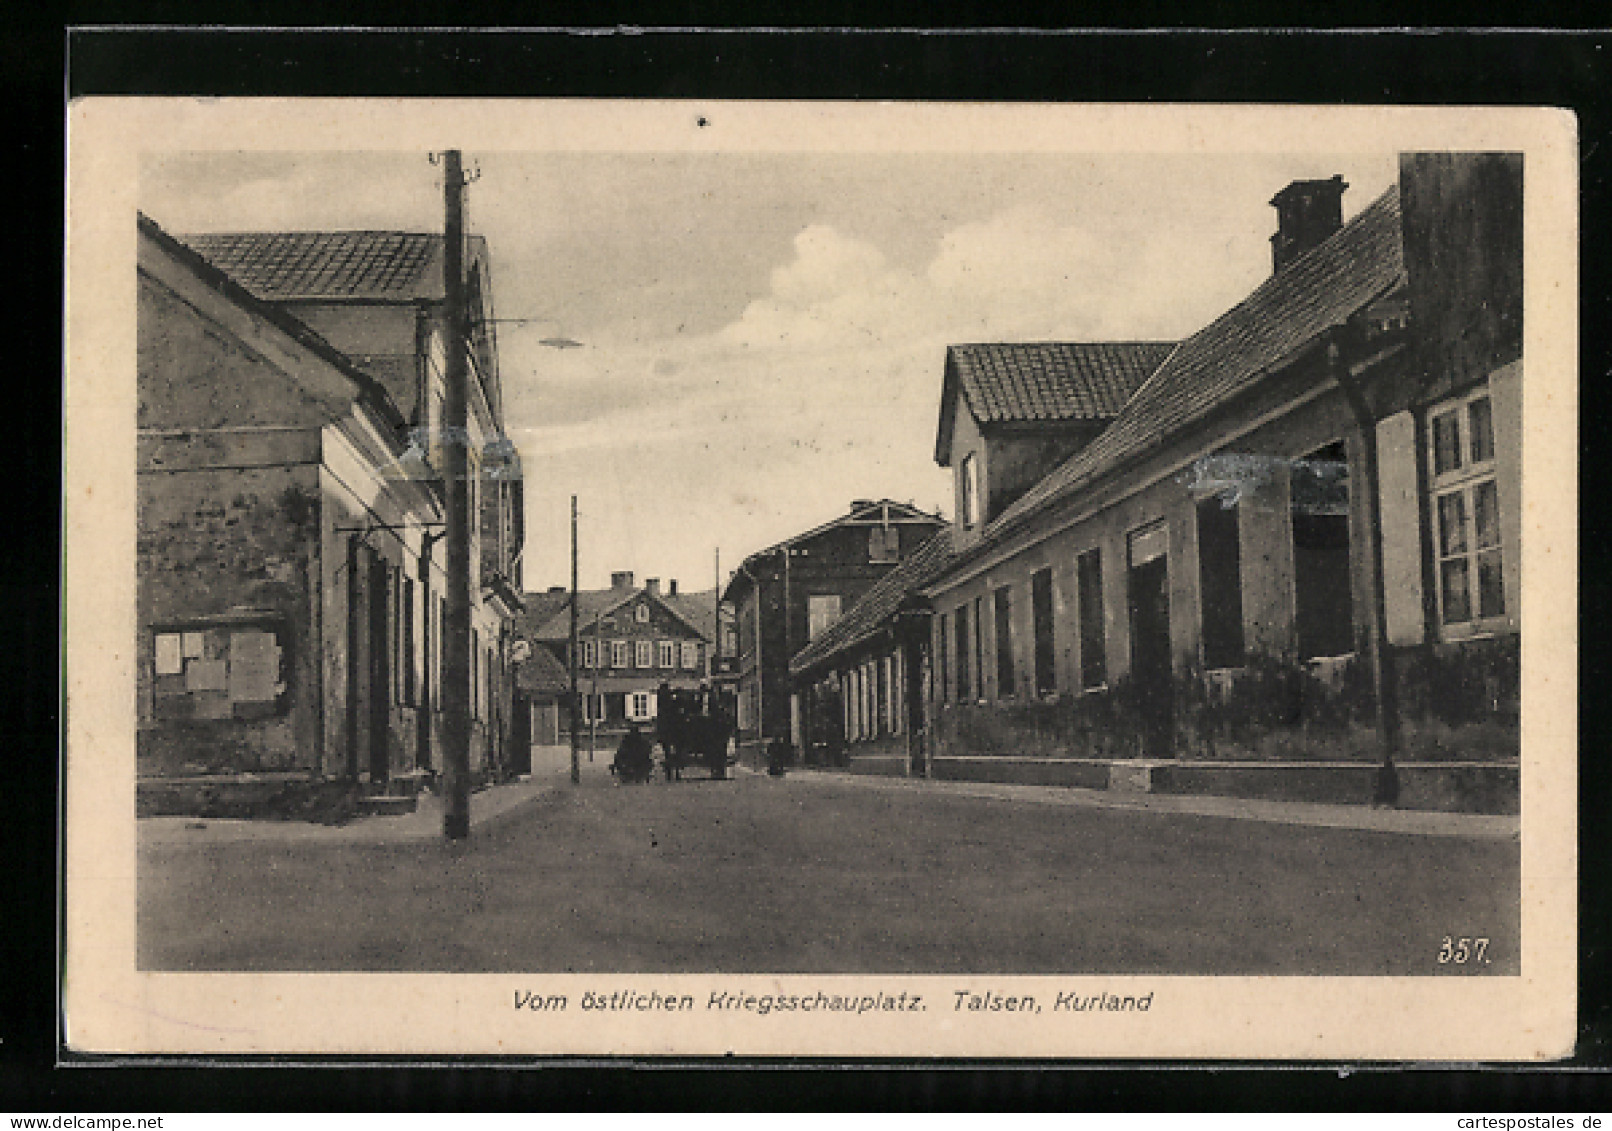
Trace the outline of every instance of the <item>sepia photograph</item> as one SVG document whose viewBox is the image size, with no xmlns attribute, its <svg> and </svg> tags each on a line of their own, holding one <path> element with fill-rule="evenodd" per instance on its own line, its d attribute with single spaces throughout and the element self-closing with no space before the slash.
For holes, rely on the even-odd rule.
<svg viewBox="0 0 1612 1131">
<path fill-rule="evenodd" d="M 1548 111 L 517 103 L 88 101 L 74 108 L 68 417 L 83 505 L 68 523 L 68 1041 L 98 1051 L 232 1051 L 1460 1057 L 1565 1055 L 1573 1034 L 1574 789 L 1572 667 L 1571 553 L 1577 424 L 1572 121 Z"/>
</svg>

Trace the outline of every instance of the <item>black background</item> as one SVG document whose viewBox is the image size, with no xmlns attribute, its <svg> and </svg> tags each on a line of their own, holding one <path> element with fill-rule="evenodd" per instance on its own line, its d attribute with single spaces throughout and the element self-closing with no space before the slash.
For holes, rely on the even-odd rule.
<svg viewBox="0 0 1612 1131">
<path fill-rule="evenodd" d="M 1606 623 L 1608 556 L 1594 451 L 1612 367 L 1606 332 L 1612 309 L 1606 274 L 1612 35 L 1605 32 L 1214 31 L 723 31 L 697 5 L 670 5 L 615 30 L 520 32 L 235 31 L 96 26 L 130 19 L 196 21 L 195 4 L 81 5 L 73 26 L 9 21 L 0 41 L 0 78 L 13 160 L 8 176 L 13 278 L 38 308 L 10 333 L 10 404 L 25 442 L 8 471 L 18 490 L 0 560 L 6 626 L 0 797 L 5 852 L 0 891 L 0 1108 L 21 1114 L 302 1109 L 335 1110 L 526 1108 L 767 1110 L 866 1109 L 1304 1110 L 1607 1111 L 1612 1060 L 1612 1000 L 1608 993 L 1608 757 L 1601 694 L 1609 672 L 1597 629 Z M 1581 358 L 1584 468 L 1581 525 L 1581 752 L 1580 1046 L 1575 1061 L 1559 1066 L 1305 1066 L 754 1062 L 342 1064 L 293 1072 L 294 1061 L 252 1061 L 220 1071 L 188 1065 L 127 1067 L 58 1059 L 56 844 L 60 734 L 58 637 L 60 472 L 60 340 L 45 329 L 60 312 L 65 98 L 135 94 L 750 98 L 1557 105 L 1578 112 L 1581 144 Z M 329 20 L 315 5 L 209 4 L 208 18 L 240 25 Z M 354 23 L 431 25 L 483 15 L 473 3 L 438 12 L 399 2 Z M 1095 5 L 1077 14 L 1141 22 L 1180 11 Z M 1352 12 L 1356 23 L 1394 23 L 1428 13 L 1385 6 Z M 866 28 L 868 13 L 845 9 L 817 24 Z M 1225 25 L 1232 10 L 1206 4 L 1195 22 Z M 778 22 L 781 14 L 754 6 L 751 21 Z M 536 6 L 525 17 L 559 18 L 559 10 Z M 705 31 L 646 31 L 646 27 L 705 26 Z M 970 15 L 1007 23 L 995 7 Z"/>
</svg>

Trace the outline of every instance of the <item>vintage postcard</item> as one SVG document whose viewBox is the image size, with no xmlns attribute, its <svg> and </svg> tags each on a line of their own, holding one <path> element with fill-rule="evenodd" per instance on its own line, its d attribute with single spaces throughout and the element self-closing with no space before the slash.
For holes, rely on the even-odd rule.
<svg viewBox="0 0 1612 1131">
<path fill-rule="evenodd" d="M 1539 109 L 542 101 L 83 99 L 70 110 L 68 259 L 64 1025 L 70 1053 L 743 1056 L 1522 1061 L 1570 1056 L 1576 1030 L 1577 138 L 1570 113 Z"/>
</svg>

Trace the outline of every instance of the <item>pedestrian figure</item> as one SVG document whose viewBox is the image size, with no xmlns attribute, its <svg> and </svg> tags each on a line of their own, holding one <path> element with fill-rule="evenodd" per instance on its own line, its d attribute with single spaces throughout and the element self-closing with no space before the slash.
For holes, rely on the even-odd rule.
<svg viewBox="0 0 1612 1131">
<path fill-rule="evenodd" d="M 637 723 L 631 723 L 618 748 L 611 770 L 621 782 L 648 782 L 653 772 L 653 756 L 651 744 L 642 734 Z"/>
</svg>

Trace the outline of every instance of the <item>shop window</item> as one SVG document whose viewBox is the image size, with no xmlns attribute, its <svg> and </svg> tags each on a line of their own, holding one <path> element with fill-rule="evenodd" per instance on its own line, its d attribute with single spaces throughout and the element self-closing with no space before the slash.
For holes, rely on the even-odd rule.
<svg viewBox="0 0 1612 1131">
<path fill-rule="evenodd" d="M 1011 611 L 1011 590 L 1005 586 L 996 590 L 993 596 L 995 637 L 997 694 L 999 698 L 1012 698 L 1016 692 L 1016 680 Z"/>
<path fill-rule="evenodd" d="M 1461 634 L 1486 627 L 1484 622 L 1505 616 L 1498 495 L 1495 478 L 1494 440 L 1491 403 L 1485 389 L 1435 410 L 1429 418 L 1430 489 L 1432 496 L 1440 624 Z"/>
<path fill-rule="evenodd" d="M 155 715 L 164 719 L 244 719 L 268 717 L 280 713 L 286 692 L 284 651 L 279 628 L 271 624 L 244 624 L 224 626 L 203 626 L 158 630 L 153 633 Z"/>
<path fill-rule="evenodd" d="M 1203 665 L 1209 669 L 1239 667 L 1244 661 L 1244 641 L 1241 585 L 1238 504 L 1219 495 L 1200 500 L 1197 505 L 1197 520 Z"/>
<path fill-rule="evenodd" d="M 1093 549 L 1080 555 L 1077 560 L 1077 577 L 1081 680 L 1081 687 L 1088 689 L 1106 685 L 1106 641 L 1101 556 L 1100 549 Z"/>
</svg>

